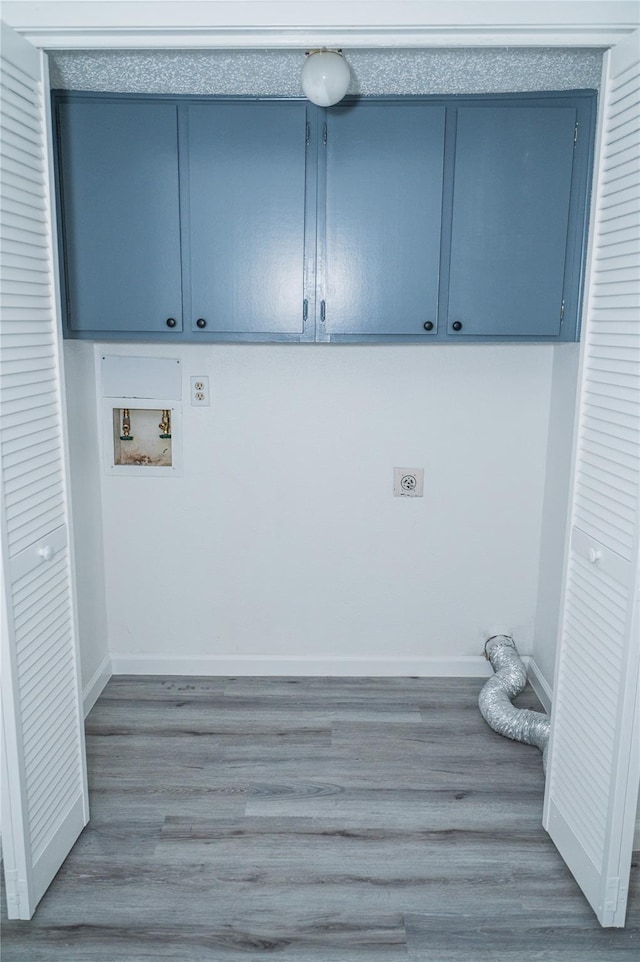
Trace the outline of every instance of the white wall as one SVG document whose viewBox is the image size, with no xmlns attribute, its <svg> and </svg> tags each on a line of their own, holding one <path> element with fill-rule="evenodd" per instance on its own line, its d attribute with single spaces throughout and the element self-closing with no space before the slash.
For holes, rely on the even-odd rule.
<svg viewBox="0 0 640 962">
<path fill-rule="evenodd" d="M 190 375 L 209 374 L 213 401 L 208 409 L 184 406 L 184 477 L 174 479 L 102 477 L 108 640 L 116 671 L 388 673 L 483 673 L 482 632 L 497 624 L 512 627 L 522 652 L 530 651 L 536 603 L 553 351 L 548 345 L 406 346 L 237 345 L 184 346 L 175 349 L 154 345 L 96 345 L 97 352 L 181 357 L 186 388 Z M 393 466 L 425 467 L 425 499 L 394 499 L 391 494 Z M 75 396 L 85 391 L 87 410 L 95 404 L 87 349 L 75 347 L 86 369 L 73 368 Z M 80 471 L 87 452 L 75 445 L 74 468 Z"/>
<path fill-rule="evenodd" d="M 568 506 L 570 493 L 570 476 L 579 364 L 579 344 L 554 345 L 549 419 L 542 529 L 538 600 L 532 652 L 534 679 L 542 688 L 541 696 L 546 707 L 551 707 L 561 601 Z"/>
<path fill-rule="evenodd" d="M 93 346 L 84 342 L 64 341 L 64 359 L 70 466 L 71 494 L 75 549 L 79 639 L 81 654 L 81 673 L 86 711 L 90 708 L 109 674 L 108 655 L 107 607 L 105 593 L 103 527 L 101 488 L 101 468 L 98 445 L 98 428 Z"/>
<path fill-rule="evenodd" d="M 185 422 L 185 477 L 176 482 L 110 478 L 105 483 L 106 568 L 111 649 L 121 653 L 117 667 L 176 669 L 168 660 L 181 650 L 194 670 L 482 671 L 489 667 L 477 657 L 484 628 L 511 626 L 522 652 L 529 651 L 533 633 L 552 353 L 549 346 L 329 348 L 324 347 L 200 347 L 180 352 L 196 374 L 212 369 L 215 405 L 207 412 L 188 410 Z M 472 31 L 478 49 L 462 47 L 458 24 L 447 45 L 440 28 L 428 40 L 411 19 L 410 32 L 387 43 L 367 30 L 365 43 L 347 42 L 355 90 L 364 93 L 469 92 L 599 86 L 602 51 L 557 48 L 557 39 L 538 50 L 510 35 Z M 201 30 L 193 51 L 184 43 L 185 5 L 165 4 L 161 15 L 180 20 L 179 50 L 50 50 L 53 84 L 79 89 L 192 92 L 299 93 L 301 35 L 280 50 L 262 36 L 255 51 L 246 31 L 248 8 L 243 4 L 242 50 L 208 49 Z M 427 496 L 423 502 L 394 502 L 390 495 L 391 468 L 401 464 L 426 467 Z M 82 602 L 87 674 L 101 645 L 104 605 Z M 328 16 L 357 24 L 344 3 L 327 15 L 326 3 L 289 5 L 287 16 L 311 17 L 315 28 Z M 85 503 L 78 556 L 97 559 L 96 513 L 88 509 L 87 487 L 80 485 Z M 42 24 L 42 5 L 4 3 L 24 27 Z M 86 346 L 76 350 L 89 366 L 77 375 L 92 411 L 95 404 Z M 49 24 L 66 25 L 69 9 L 54 2 L 46 4 Z M 83 574 L 88 598 L 101 591 L 95 562 Z M 375 13 L 392 24 L 403 17 L 396 2 Z M 48 33 L 46 47 L 79 46 L 56 33 Z M 486 386 L 498 377 L 510 385 L 506 398 Z M 79 4 L 70 17 L 84 16 L 93 24 L 92 5 Z M 80 476 L 88 470 L 88 450 L 77 451 Z M 457 23 L 457 14 L 448 3 L 444 21 Z M 126 661 L 136 652 L 152 661 Z M 485 24 L 495 15 L 483 4 Z M 262 4 L 250 5 L 260 22 Z M 225 48 L 229 32 L 213 44 Z M 429 4 L 428 30 L 436 24 Z M 129 351 L 149 354 L 146 344 Z"/>
</svg>

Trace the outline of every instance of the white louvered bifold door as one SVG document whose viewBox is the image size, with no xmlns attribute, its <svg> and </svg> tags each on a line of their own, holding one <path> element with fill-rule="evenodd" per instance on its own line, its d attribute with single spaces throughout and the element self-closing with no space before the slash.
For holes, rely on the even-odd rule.
<svg viewBox="0 0 640 962">
<path fill-rule="evenodd" d="M 595 202 L 594 231 L 583 350 L 582 382 L 573 483 L 571 533 L 561 635 L 557 662 L 545 804 L 544 824 L 604 927 L 624 925 L 640 772 L 638 572 L 640 479 L 640 74 L 637 37 L 609 52 L 601 128 L 601 147 Z"/>
<path fill-rule="evenodd" d="M 88 819 L 83 723 L 80 701 L 69 546 L 65 446 L 63 440 L 50 186 L 46 126 L 46 60 L 41 53 L 2 23 L 0 182 L 0 403 L 0 445 L 2 572 L 2 776 L 2 833 L 9 918 L 29 918 Z"/>
</svg>

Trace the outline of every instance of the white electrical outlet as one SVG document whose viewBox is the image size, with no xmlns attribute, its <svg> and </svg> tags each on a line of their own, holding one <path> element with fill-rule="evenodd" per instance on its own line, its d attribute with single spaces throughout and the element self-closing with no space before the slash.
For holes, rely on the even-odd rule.
<svg viewBox="0 0 640 962">
<path fill-rule="evenodd" d="M 191 405 L 196 406 L 209 406 L 210 402 L 209 387 L 209 380 L 208 376 L 195 376 L 190 378 L 191 392 Z"/>
<path fill-rule="evenodd" d="M 423 497 L 424 479 L 424 468 L 394 468 L 393 483 L 393 494 L 397 497 Z"/>
</svg>

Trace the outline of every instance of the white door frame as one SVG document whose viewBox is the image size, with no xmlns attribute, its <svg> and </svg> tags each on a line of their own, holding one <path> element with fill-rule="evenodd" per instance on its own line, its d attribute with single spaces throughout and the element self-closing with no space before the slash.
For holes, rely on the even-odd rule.
<svg viewBox="0 0 640 962">
<path fill-rule="evenodd" d="M 38 46 L 45 49 L 153 48 L 240 48 L 259 47 L 304 49 L 309 46 L 384 47 L 513 46 L 610 47 L 622 41 L 638 24 L 638 9 L 634 0 L 421 0 L 266 0 L 140 0 L 126 3 L 95 0 L 3 0 L 3 19 Z"/>
<path fill-rule="evenodd" d="M 77 0 L 73 3 L 55 0 L 4 0 L 3 18 L 35 45 L 43 49 L 168 48 L 293 48 L 303 50 L 311 46 L 401 48 L 517 46 L 524 47 L 614 47 L 626 41 L 639 26 L 637 4 L 632 0 L 512 0 L 503 3 L 490 0 L 374 0 L 365 4 L 352 0 L 230 0 L 184 0 L 177 2 L 145 0 L 123 3 Z M 595 156 L 596 174 L 601 157 Z"/>
</svg>

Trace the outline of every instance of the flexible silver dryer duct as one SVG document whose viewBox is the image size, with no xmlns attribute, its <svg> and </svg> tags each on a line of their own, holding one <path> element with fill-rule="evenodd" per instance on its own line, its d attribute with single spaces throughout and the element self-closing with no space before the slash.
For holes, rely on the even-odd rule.
<svg viewBox="0 0 640 962">
<path fill-rule="evenodd" d="M 485 642 L 485 653 L 493 668 L 495 673 L 482 688 L 479 697 L 479 708 L 484 719 L 495 731 L 513 740 L 536 746 L 542 751 L 543 768 L 546 774 L 547 751 L 550 727 L 548 715 L 529 709 L 520 709 L 513 706 L 511 700 L 524 689 L 527 680 L 525 668 L 519 656 L 513 639 L 506 635 L 494 635 Z"/>
</svg>

